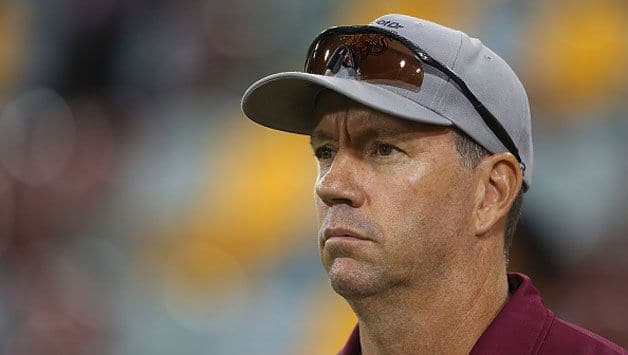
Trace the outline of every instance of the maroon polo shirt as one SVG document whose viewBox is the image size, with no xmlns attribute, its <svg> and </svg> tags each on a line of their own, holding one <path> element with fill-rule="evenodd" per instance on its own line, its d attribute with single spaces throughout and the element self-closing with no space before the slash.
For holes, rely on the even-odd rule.
<svg viewBox="0 0 628 355">
<path fill-rule="evenodd" d="M 628 354 L 626 350 L 606 339 L 590 331 L 569 323 L 556 317 L 544 304 L 540 294 L 527 276 L 519 273 L 508 273 L 508 278 L 510 297 L 502 309 L 481 336 L 471 350 L 471 354 L 493 354 L 524 355 L 533 354 Z M 346 344 L 338 355 L 360 355 L 361 351 L 358 326 L 356 326 Z"/>
</svg>

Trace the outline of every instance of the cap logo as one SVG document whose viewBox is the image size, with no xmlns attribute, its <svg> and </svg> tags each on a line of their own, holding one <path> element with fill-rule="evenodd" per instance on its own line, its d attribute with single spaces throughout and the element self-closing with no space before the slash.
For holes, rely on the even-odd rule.
<svg viewBox="0 0 628 355">
<path fill-rule="evenodd" d="M 376 23 L 383 26 L 394 29 L 404 28 L 404 26 L 397 22 L 388 20 L 381 19 L 376 22 Z"/>
</svg>

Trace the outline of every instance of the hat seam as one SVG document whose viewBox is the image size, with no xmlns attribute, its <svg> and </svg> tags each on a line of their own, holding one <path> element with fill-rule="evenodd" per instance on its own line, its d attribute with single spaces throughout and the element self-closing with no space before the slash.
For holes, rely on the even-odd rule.
<svg viewBox="0 0 628 355">
<path fill-rule="evenodd" d="M 458 31 L 459 35 L 459 42 L 457 50 L 452 62 L 450 66 L 453 70 L 460 56 L 461 50 L 463 43 L 463 36 L 462 32 Z M 446 94 L 445 96 L 442 91 L 445 91 L 443 90 L 439 90 L 441 95 L 438 103 L 438 107 L 439 111 L 444 112 L 446 112 L 444 105 L 445 98 Z M 450 85 L 451 79 L 449 76 L 443 85 Z"/>
<path fill-rule="evenodd" d="M 438 88 L 435 89 L 435 93 L 430 103 L 430 106 L 435 108 L 435 110 L 439 111 L 443 111 L 442 103 L 443 99 L 443 93 L 445 89 L 449 83 L 450 79 L 445 80 L 440 84 Z M 455 55 L 448 58 L 444 61 L 447 65 L 451 65 L 452 58 L 455 63 L 458 57 L 458 50 Z M 460 45 L 458 49 L 459 51 Z"/>
</svg>

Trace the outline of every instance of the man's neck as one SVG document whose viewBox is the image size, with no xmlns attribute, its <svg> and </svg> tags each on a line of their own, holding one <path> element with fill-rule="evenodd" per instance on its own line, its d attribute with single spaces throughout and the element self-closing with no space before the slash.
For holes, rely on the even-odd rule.
<svg viewBox="0 0 628 355">
<path fill-rule="evenodd" d="M 348 300 L 359 319 L 361 348 L 364 355 L 387 354 L 467 354 L 503 306 L 508 296 L 506 270 L 489 271 L 475 275 L 451 275 L 453 279 L 445 280 L 429 287 L 395 289 L 385 295 L 380 295 L 358 300 Z"/>
</svg>

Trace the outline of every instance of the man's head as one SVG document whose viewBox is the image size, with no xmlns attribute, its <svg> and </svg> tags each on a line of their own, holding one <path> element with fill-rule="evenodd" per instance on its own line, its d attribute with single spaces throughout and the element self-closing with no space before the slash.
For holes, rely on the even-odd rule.
<svg viewBox="0 0 628 355">
<path fill-rule="evenodd" d="M 418 283 L 430 284 L 455 268 L 473 266 L 479 256 L 487 263 L 496 260 L 495 253 L 501 255 L 509 210 L 520 189 L 521 175 L 517 161 L 510 153 L 498 153 L 475 160 L 461 148 L 459 133 L 451 128 L 403 120 L 371 109 L 332 92 L 326 92 L 321 96 L 316 109 L 318 121 L 311 136 L 312 148 L 318 161 L 318 175 L 316 183 L 316 201 L 320 225 L 318 240 L 322 262 L 336 291 L 348 298 L 365 297 L 398 287 L 412 287 Z"/>
<path fill-rule="evenodd" d="M 521 204 L 521 192 L 530 186 L 533 167 L 530 114 L 526 93 L 516 75 L 503 60 L 479 41 L 461 32 L 424 20 L 396 14 L 382 16 L 366 26 L 339 27 L 326 30 L 313 41 L 307 56 L 305 71 L 274 74 L 258 81 L 245 91 L 242 103 L 243 112 L 254 121 L 275 129 L 310 135 L 319 166 L 316 188 L 318 209 L 321 226 L 319 237 L 321 257 L 337 291 L 348 296 L 361 297 L 397 286 L 429 282 L 450 271 L 489 265 L 502 268 Z"/>
</svg>

